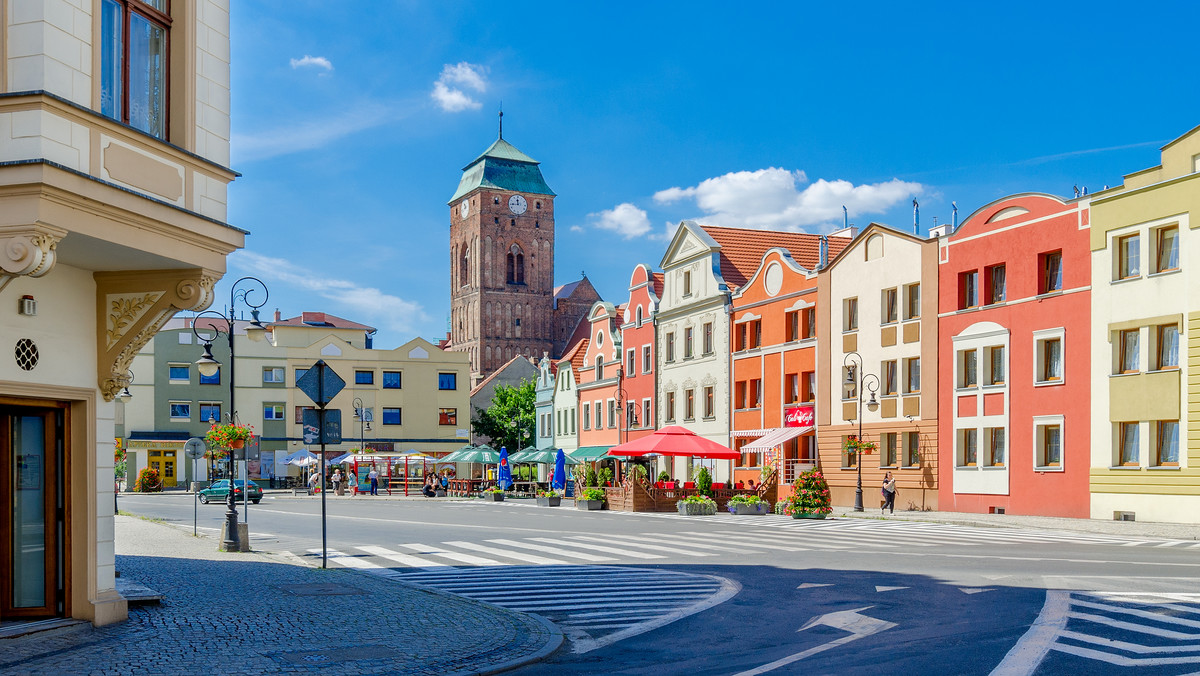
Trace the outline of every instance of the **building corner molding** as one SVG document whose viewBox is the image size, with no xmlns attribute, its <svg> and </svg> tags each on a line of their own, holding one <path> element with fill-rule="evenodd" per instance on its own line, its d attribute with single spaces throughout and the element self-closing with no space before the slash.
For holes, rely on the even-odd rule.
<svg viewBox="0 0 1200 676">
<path fill-rule="evenodd" d="M 134 357 L 164 325 L 179 311 L 201 311 L 212 303 L 214 286 L 221 273 L 202 269 L 125 272 L 98 272 L 93 274 L 96 284 L 98 386 L 105 401 L 111 401 L 130 381 L 129 367 Z"/>
</svg>

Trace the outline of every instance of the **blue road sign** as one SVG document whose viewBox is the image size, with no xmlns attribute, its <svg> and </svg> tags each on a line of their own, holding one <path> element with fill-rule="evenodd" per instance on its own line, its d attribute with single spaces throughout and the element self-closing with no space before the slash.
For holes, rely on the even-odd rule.
<svg viewBox="0 0 1200 676">
<path fill-rule="evenodd" d="M 330 403 L 333 399 L 345 386 L 345 381 L 330 367 L 321 359 L 302 376 L 296 382 L 296 386 L 317 405 L 322 407 Z"/>
<path fill-rule="evenodd" d="M 321 423 L 321 409 L 304 409 L 302 415 L 303 437 L 306 444 L 338 444 L 342 442 L 341 427 L 341 411 L 337 409 L 325 410 L 325 423 L 323 429 Z"/>
</svg>

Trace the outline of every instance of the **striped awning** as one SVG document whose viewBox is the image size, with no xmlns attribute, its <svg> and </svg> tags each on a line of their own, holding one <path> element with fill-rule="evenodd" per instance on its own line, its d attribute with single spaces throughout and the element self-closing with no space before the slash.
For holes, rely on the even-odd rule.
<svg viewBox="0 0 1200 676">
<path fill-rule="evenodd" d="M 729 433 L 734 438 L 752 437 L 757 438 L 772 432 L 777 428 L 767 428 L 763 429 L 734 430 Z"/>
<path fill-rule="evenodd" d="M 786 427 L 773 430 L 751 443 L 743 446 L 740 450 L 744 453 L 765 451 L 775 448 L 788 441 L 794 438 L 809 432 L 815 429 L 814 427 Z"/>
<path fill-rule="evenodd" d="M 576 460 L 588 462 L 596 460 L 606 455 L 611 446 L 588 446 L 586 447 L 581 447 L 567 454 Z"/>
</svg>

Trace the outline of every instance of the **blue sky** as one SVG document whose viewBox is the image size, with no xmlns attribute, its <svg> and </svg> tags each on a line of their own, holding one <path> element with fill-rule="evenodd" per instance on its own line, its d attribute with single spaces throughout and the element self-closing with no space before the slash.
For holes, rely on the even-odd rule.
<svg viewBox="0 0 1200 676">
<path fill-rule="evenodd" d="M 949 220 L 953 200 L 962 219 L 991 200 L 1016 192 L 1039 191 L 1070 197 L 1074 184 L 1094 191 L 1158 162 L 1159 146 L 1200 124 L 1195 29 L 1200 11 L 1194 3 L 969 3 L 661 3 L 411 2 L 335 3 L 295 0 L 238 0 L 232 8 L 232 165 L 244 175 L 230 187 L 229 222 L 251 231 L 245 250 L 232 255 L 214 309 L 226 304 L 230 280 L 255 273 L 271 287 L 267 310 L 294 316 L 305 310 L 326 311 L 378 327 L 377 347 L 393 348 L 417 335 L 434 340 L 444 335 L 449 307 L 448 205 L 463 167 L 496 138 L 496 112 L 503 103 L 506 139 L 537 160 L 556 194 L 556 281 L 563 284 L 586 274 L 604 298 L 620 304 L 635 263 L 659 264 L 669 229 L 686 217 L 713 224 L 823 232 L 841 226 L 843 204 L 856 225 L 878 222 L 911 229 L 913 197 L 921 203 L 921 229 Z"/>
</svg>

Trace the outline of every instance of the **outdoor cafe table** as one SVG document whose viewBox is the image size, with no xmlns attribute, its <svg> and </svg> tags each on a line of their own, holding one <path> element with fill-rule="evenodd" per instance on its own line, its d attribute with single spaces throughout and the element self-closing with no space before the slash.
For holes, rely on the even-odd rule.
<svg viewBox="0 0 1200 676">
<path fill-rule="evenodd" d="M 483 479 L 450 479 L 448 487 L 450 495 L 460 497 L 470 497 L 478 495 L 484 481 Z"/>
</svg>

